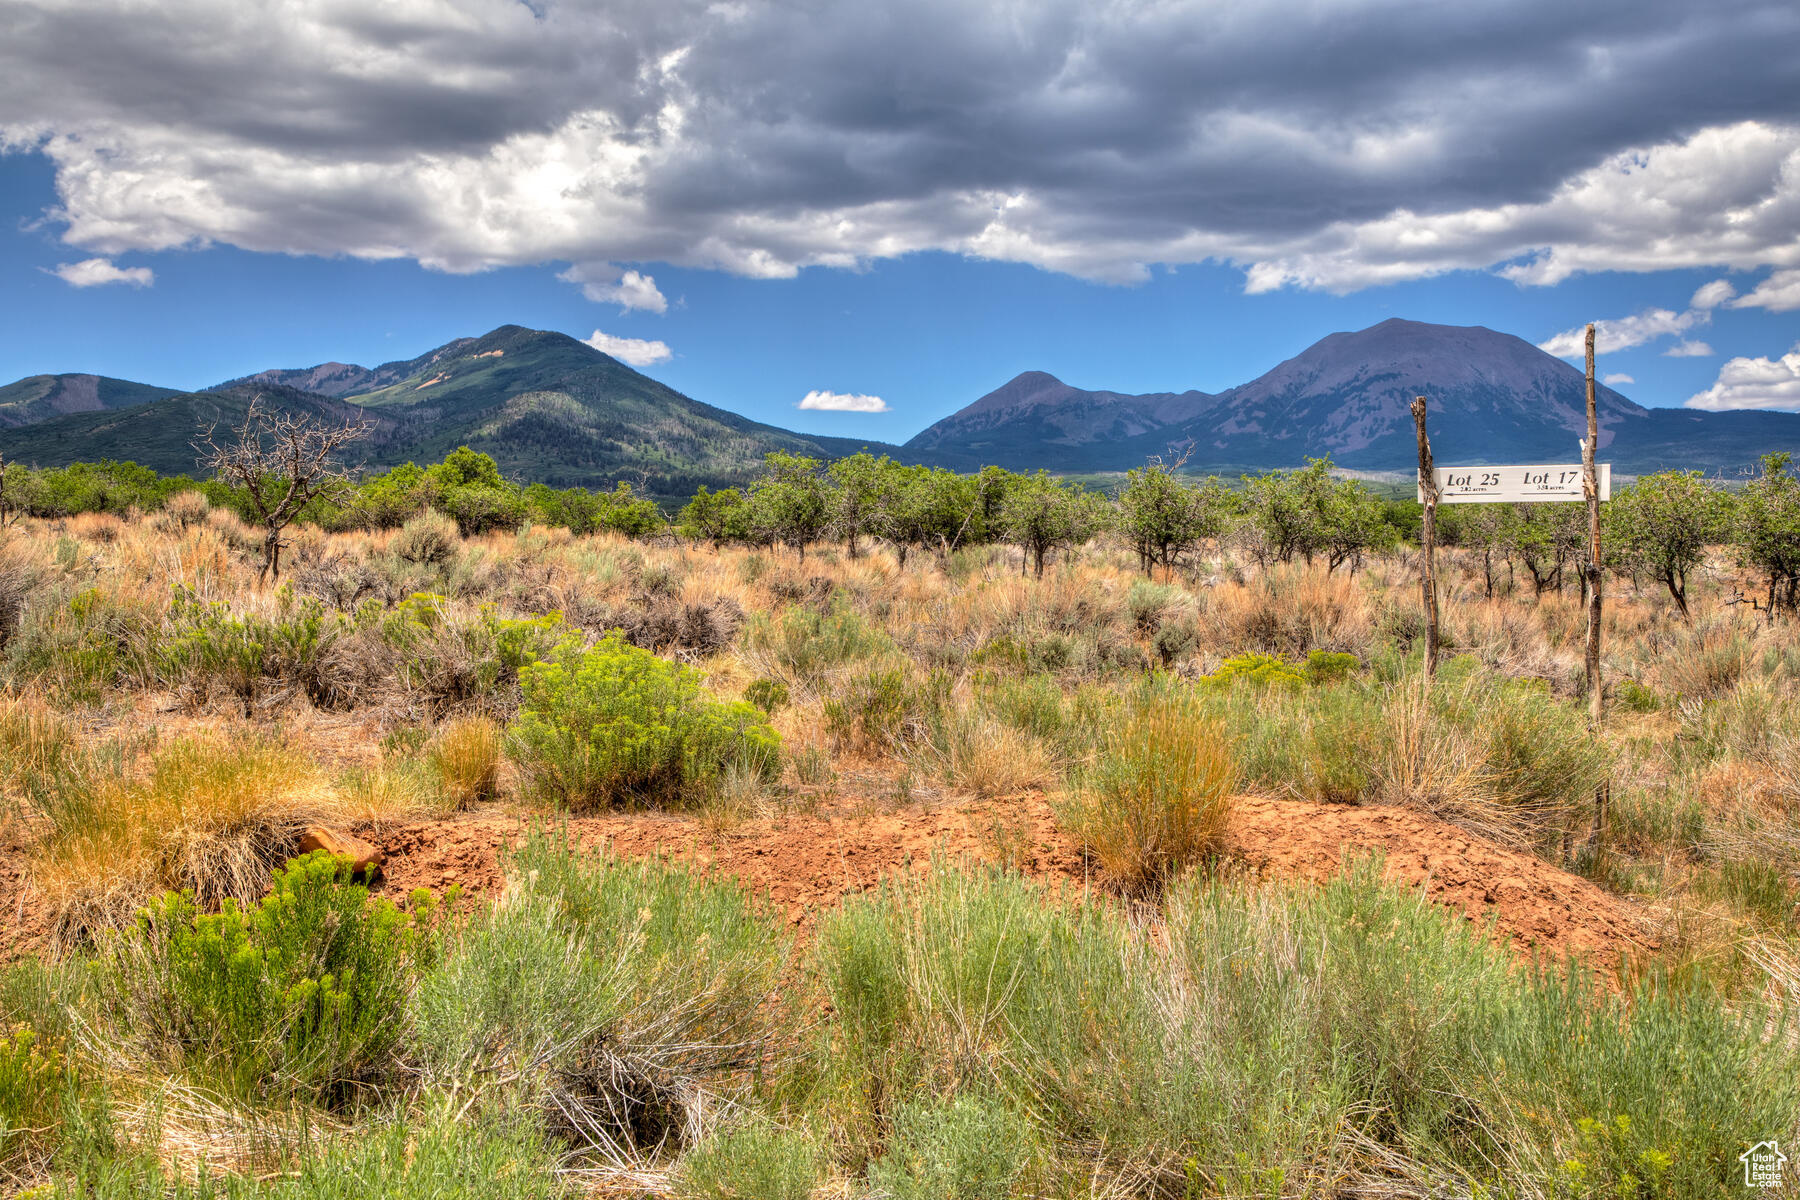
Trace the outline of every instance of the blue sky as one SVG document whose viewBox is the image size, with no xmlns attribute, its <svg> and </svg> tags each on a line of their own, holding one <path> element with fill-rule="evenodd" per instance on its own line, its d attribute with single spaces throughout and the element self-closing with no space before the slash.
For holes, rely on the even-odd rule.
<svg viewBox="0 0 1800 1200">
<path fill-rule="evenodd" d="M 1800 21 L 1786 5 L 1629 5 L 1636 25 L 1534 2 L 1453 12 L 1387 3 L 1301 5 L 1303 37 L 1281 3 L 1223 22 L 1215 5 L 1144 6 L 1140 18 L 1094 25 L 1082 5 L 825 5 L 800 28 L 746 6 L 401 2 L 389 26 L 325 3 L 241 18 L 221 32 L 214 0 L 175 0 L 154 10 L 77 0 L 35 7 L 0 56 L 1 378 L 80 370 L 182 387 L 332 359 L 373 365 L 506 323 L 664 344 L 668 355 L 640 368 L 690 395 L 788 428 L 899 441 L 1028 368 L 1092 389 L 1213 391 L 1249 380 L 1323 336 L 1393 317 L 1490 326 L 1541 343 L 1590 319 L 1605 326 L 1601 369 L 1641 404 L 1800 408 L 1800 91 Z M 810 391 L 881 397 L 883 412 L 802 411 L 796 404 Z M 909 8 L 959 26 L 958 50 L 910 33 Z M 1390 69 L 1424 45 L 1442 69 L 1396 84 Z M 427 62 L 450 81 L 417 82 Z"/>
</svg>

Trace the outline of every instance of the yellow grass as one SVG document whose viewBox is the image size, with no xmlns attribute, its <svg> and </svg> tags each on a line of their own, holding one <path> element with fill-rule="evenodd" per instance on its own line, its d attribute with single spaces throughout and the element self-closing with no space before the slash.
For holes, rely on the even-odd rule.
<svg viewBox="0 0 1800 1200">
<path fill-rule="evenodd" d="M 483 716 L 453 718 L 439 727 L 428 753 L 429 760 L 437 773 L 445 800 L 451 809 L 459 809 L 493 798 L 497 793 L 504 737 L 500 728 L 492 719 Z"/>
</svg>

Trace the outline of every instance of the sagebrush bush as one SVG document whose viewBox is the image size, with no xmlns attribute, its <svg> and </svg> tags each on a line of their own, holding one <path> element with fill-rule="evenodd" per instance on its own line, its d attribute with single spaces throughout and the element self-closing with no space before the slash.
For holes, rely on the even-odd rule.
<svg viewBox="0 0 1800 1200">
<path fill-rule="evenodd" d="M 394 1052 L 404 1033 L 403 1017 L 413 983 L 436 961 L 441 936 L 435 919 L 439 908 L 429 892 L 415 892 L 407 913 L 352 881 L 350 864 L 322 850 L 295 860 L 272 877 L 270 894 L 249 908 L 228 899 L 219 913 L 204 913 L 184 894 L 170 893 L 144 910 L 136 927 L 113 936 L 103 948 L 103 987 L 112 1018 L 150 1058 L 183 1067 L 242 1096 L 300 1095 L 340 1099 L 349 1086 L 377 1079 L 395 1068 Z"/>
<path fill-rule="evenodd" d="M 428 509 L 406 521 L 388 544 L 390 551 L 405 562 L 420 565 L 437 565 L 446 562 L 455 555 L 461 543 L 457 523 L 449 517 L 433 509 Z"/>
<path fill-rule="evenodd" d="M 803 606 L 785 608 L 777 615 L 756 614 L 746 628 L 746 646 L 768 665 L 769 673 L 797 686 L 814 687 L 823 676 L 849 663 L 890 655 L 896 648 L 890 636 L 841 603 L 835 603 L 827 610 Z"/>
<path fill-rule="evenodd" d="M 741 1122 L 712 1137 L 684 1156 L 675 1179 L 675 1196 L 687 1200 L 809 1200 L 822 1177 L 825 1158 L 814 1139 L 803 1131 L 783 1129 L 766 1120 L 754 1118 Z"/>
<path fill-rule="evenodd" d="M 1207 713 L 1191 690 L 1153 686 L 1129 699 L 1104 732 L 1095 761 L 1082 772 L 1069 796 L 1059 804 L 1058 817 L 1117 883 L 1130 890 L 1153 888 L 1174 873 L 1214 853 L 1224 832 L 1237 779 L 1236 761 L 1223 725 Z"/>
<path fill-rule="evenodd" d="M 779 769 L 779 739 L 760 711 L 747 702 L 721 702 L 704 691 L 698 672 L 627 644 L 615 635 L 584 651 L 567 650 L 521 670 L 522 704 L 509 732 L 514 756 L 528 793 L 573 810 L 631 804 L 693 806 L 734 766 L 771 779 Z"/>
<path fill-rule="evenodd" d="M 1007 1200 L 1034 1157 L 1035 1130 L 1029 1121 L 996 1100 L 976 1095 L 959 1095 L 946 1104 L 915 1100 L 901 1106 L 894 1116 L 894 1131 L 885 1156 L 870 1165 L 869 1181 L 878 1194 L 898 1200 Z"/>
<path fill-rule="evenodd" d="M 506 1092 L 571 1142 L 646 1165 L 666 1164 L 668 1154 L 701 1141 L 723 1096 L 737 1092 L 751 1067 L 767 1063 L 771 1039 L 786 1011 L 774 995 L 791 942 L 782 922 L 731 881 L 705 878 L 666 861 L 623 861 L 603 851 L 584 854 L 563 838 L 534 833 L 505 863 L 511 887 L 502 903 L 472 922 L 448 957 L 422 982 L 415 1005 L 416 1045 L 423 1072 L 433 1084 L 476 1093 Z"/>
</svg>

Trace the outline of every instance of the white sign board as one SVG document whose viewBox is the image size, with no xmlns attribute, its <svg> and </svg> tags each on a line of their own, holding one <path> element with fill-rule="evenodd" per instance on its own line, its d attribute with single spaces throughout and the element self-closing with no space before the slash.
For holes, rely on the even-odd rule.
<svg viewBox="0 0 1800 1200">
<path fill-rule="evenodd" d="M 1584 467 L 1578 464 L 1435 467 L 1433 474 L 1441 503 L 1554 502 L 1580 501 L 1585 499 L 1583 487 Z M 1610 464 L 1601 463 L 1597 465 L 1600 501 L 1610 500 Z M 1419 500 L 1424 501 L 1423 488 L 1419 488 Z"/>
</svg>

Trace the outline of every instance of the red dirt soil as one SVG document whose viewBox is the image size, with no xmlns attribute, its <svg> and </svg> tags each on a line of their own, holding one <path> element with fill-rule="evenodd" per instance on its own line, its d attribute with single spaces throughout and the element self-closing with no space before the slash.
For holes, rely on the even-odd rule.
<svg viewBox="0 0 1800 1200">
<path fill-rule="evenodd" d="M 570 835 L 587 846 L 606 842 L 622 856 L 665 854 L 736 878 L 783 908 L 797 927 L 823 908 L 900 873 L 924 871 L 934 856 L 1008 862 L 1037 878 L 1086 886 L 1093 876 L 1077 845 L 1058 828 L 1043 797 L 1029 794 L 1001 801 L 944 803 L 846 815 L 797 815 L 749 820 L 712 830 L 690 817 L 661 814 L 611 814 L 570 820 Z M 1582 958 L 1603 969 L 1654 946 L 1645 919 L 1629 902 L 1526 854 L 1512 851 L 1421 813 L 1393 807 L 1355 807 L 1244 797 L 1236 802 L 1226 841 L 1225 854 L 1265 878 L 1317 882 L 1336 874 L 1346 856 L 1383 851 L 1387 879 L 1424 889 L 1430 898 L 1476 922 L 1490 920 L 1519 952 Z M 501 885 L 499 850 L 521 839 L 534 819 L 490 810 L 448 818 L 400 823 L 358 832 L 383 850 L 387 863 L 380 890 L 399 899 L 418 887 L 493 894 Z M 28 888 L 24 843 L 15 830 L 0 826 L 0 964 L 43 947 L 48 921 Z"/>
<path fill-rule="evenodd" d="M 1489 920 L 1520 952 L 1584 958 L 1597 967 L 1614 967 L 1630 954 L 1654 947 L 1644 921 L 1628 902 L 1526 854 L 1503 848 L 1432 817 L 1401 808 L 1327 805 L 1246 797 L 1238 799 L 1227 836 L 1226 853 L 1266 878 L 1319 882 L 1340 871 L 1345 856 L 1382 851 L 1388 880 L 1424 888 L 1429 898 L 1476 921 Z M 1008 862 L 1039 878 L 1086 884 L 1091 874 L 1076 844 L 1057 828 L 1047 803 L 1036 795 L 1003 801 L 912 807 L 864 816 L 794 816 L 749 820 L 723 830 L 707 830 L 690 818 L 634 813 L 571 819 L 570 835 L 583 844 L 606 843 L 626 857 L 662 853 L 735 877 L 786 910 L 794 925 L 804 925 L 815 912 L 898 873 L 925 870 L 934 855 Z M 368 835 L 387 855 L 384 889 L 396 898 L 420 886 L 438 890 L 457 884 L 474 893 L 494 891 L 502 882 L 497 850 L 522 838 L 530 818 L 477 814 L 450 819 L 397 825 Z"/>
</svg>

